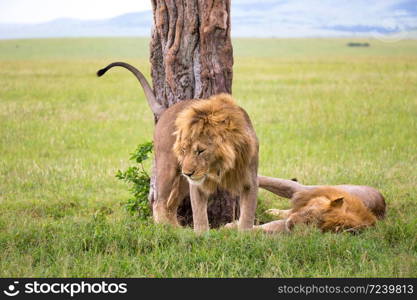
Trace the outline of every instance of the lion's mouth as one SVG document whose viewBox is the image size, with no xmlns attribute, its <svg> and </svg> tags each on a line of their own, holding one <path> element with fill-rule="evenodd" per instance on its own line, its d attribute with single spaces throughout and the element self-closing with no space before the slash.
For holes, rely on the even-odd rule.
<svg viewBox="0 0 417 300">
<path fill-rule="evenodd" d="M 202 175 L 204 176 L 196 177 L 187 177 L 189 181 L 190 184 L 197 185 L 201 185 L 204 181 L 206 179 L 206 175 Z"/>
</svg>

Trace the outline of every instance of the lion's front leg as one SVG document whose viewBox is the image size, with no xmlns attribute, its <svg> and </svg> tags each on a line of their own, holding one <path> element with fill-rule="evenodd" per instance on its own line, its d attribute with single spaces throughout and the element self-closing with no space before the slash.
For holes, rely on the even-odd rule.
<svg viewBox="0 0 417 300">
<path fill-rule="evenodd" d="M 177 217 L 177 209 L 182 199 L 182 191 L 181 178 L 177 170 L 177 166 L 176 162 L 170 162 L 166 156 L 158 155 L 156 157 L 156 182 L 157 196 L 153 204 L 153 218 L 155 223 L 164 224 L 170 224 L 176 226 L 180 226 Z"/>
<path fill-rule="evenodd" d="M 263 231 L 267 233 L 290 232 L 289 227 L 288 229 L 286 225 L 287 221 L 286 219 L 283 220 L 279 220 L 266 223 L 262 225 L 254 226 L 255 229 L 258 229 Z"/>
<path fill-rule="evenodd" d="M 306 223 L 306 222 L 302 215 L 298 213 L 291 213 L 287 218 L 280 220 L 273 221 L 262 225 L 254 226 L 255 229 L 259 229 L 265 231 L 263 232 L 272 233 L 287 233 L 291 232 L 291 231 L 296 224 Z"/>
<path fill-rule="evenodd" d="M 257 195 L 258 189 L 257 184 L 252 184 L 251 186 L 243 190 L 240 196 L 240 215 L 238 223 L 238 230 L 248 230 L 253 228 L 257 203 Z"/>
<path fill-rule="evenodd" d="M 289 217 L 292 212 L 292 209 L 283 210 L 277 209 L 269 209 L 265 211 L 265 213 L 280 219 L 285 219 Z"/>
<path fill-rule="evenodd" d="M 196 185 L 190 184 L 190 195 L 193 218 L 194 231 L 197 233 L 201 233 L 205 232 L 209 230 L 209 226 L 207 210 L 208 197 L 202 192 L 199 189 Z"/>
</svg>

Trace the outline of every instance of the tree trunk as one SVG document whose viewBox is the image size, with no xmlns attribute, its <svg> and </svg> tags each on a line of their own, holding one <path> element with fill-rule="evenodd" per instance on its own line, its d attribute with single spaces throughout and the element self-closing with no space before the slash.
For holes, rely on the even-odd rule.
<svg viewBox="0 0 417 300">
<path fill-rule="evenodd" d="M 230 0 L 152 0 L 154 20 L 150 50 L 151 72 L 154 90 L 157 100 L 166 107 L 170 107 L 181 100 L 207 98 L 212 95 L 223 92 L 231 93 L 232 79 L 233 54 L 230 33 Z M 225 191 L 217 191 L 210 199 L 208 211 L 211 227 L 216 227 L 234 220 L 239 213 L 239 205 L 238 198 L 232 197 Z M 189 198 L 186 198 L 178 211 L 180 222 L 184 225 L 192 225 L 192 212 Z M 150 201 L 154 200 L 151 194 Z M 151 187 L 156 182 L 152 181 Z"/>
</svg>

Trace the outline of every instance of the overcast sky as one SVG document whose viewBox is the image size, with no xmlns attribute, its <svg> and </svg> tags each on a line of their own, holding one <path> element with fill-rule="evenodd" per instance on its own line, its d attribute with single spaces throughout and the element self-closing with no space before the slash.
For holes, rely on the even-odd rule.
<svg viewBox="0 0 417 300">
<path fill-rule="evenodd" d="M 415 23 L 417 8 L 417 0 L 232 0 L 232 4 L 239 5 L 249 4 L 245 14 L 251 17 L 256 16 L 256 8 L 269 7 L 277 17 L 296 17 L 302 20 L 314 18 L 319 19 L 334 20 L 347 19 L 353 24 L 373 23 L 378 22 L 382 18 L 396 18 L 401 17 L 402 22 Z M 60 18 L 73 18 L 85 20 L 90 19 L 104 19 L 130 12 L 136 12 L 151 9 L 151 0 L 146 0 L 0 0 L 0 23 L 39 23 Z M 234 12 L 240 14 L 232 9 L 232 17 Z M 266 13 L 262 12 L 261 18 Z"/>
<path fill-rule="evenodd" d="M 417 0 L 232 0 L 232 29 L 235 36 L 341 36 L 359 33 L 368 34 L 376 30 L 383 34 L 393 32 L 417 31 Z M 0 0 L 0 25 L 6 23 L 41 23 L 62 18 L 89 20 L 106 19 L 127 13 L 151 10 L 151 0 Z M 146 35 L 150 33 L 151 18 L 149 13 L 147 21 L 135 25 L 133 21 L 126 22 L 137 27 L 128 32 L 124 26 L 123 33 L 134 35 L 141 33 Z M 86 26 L 78 28 L 66 26 L 76 32 L 63 32 L 68 36 L 74 36 L 91 34 L 101 36 L 103 32 L 109 34 L 109 27 L 101 32 L 90 32 Z M 40 33 L 29 35 L 26 27 L 20 34 L 12 36 L 13 30 L 19 30 L 5 25 L 3 32 L 3 37 L 16 37 L 39 36 Z M 61 30 L 54 28 L 43 28 L 43 36 L 57 36 L 57 32 L 50 33 L 46 31 Z"/>
<path fill-rule="evenodd" d="M 60 0 L 0 0 L 0 23 L 36 23 L 48 21 L 55 19 L 64 17 L 82 19 L 102 19 L 111 17 L 130 12 L 136 12 L 151 9 L 151 0 Z"/>
</svg>

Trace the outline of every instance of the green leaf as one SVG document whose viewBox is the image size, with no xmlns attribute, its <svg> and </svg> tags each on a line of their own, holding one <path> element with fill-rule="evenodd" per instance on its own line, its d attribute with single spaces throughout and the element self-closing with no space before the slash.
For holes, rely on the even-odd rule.
<svg viewBox="0 0 417 300">
<path fill-rule="evenodd" d="M 136 165 L 128 167 L 125 171 L 118 170 L 115 175 L 118 179 L 128 183 L 132 197 L 127 200 L 124 204 L 124 206 L 129 213 L 133 215 L 137 215 L 139 219 L 146 220 L 151 216 L 151 209 L 148 201 L 148 197 L 150 186 L 150 178 L 142 164 L 145 160 L 149 158 L 149 154 L 152 152 L 153 146 L 152 141 L 139 145 L 131 155 L 130 159 L 136 162 Z"/>
</svg>

